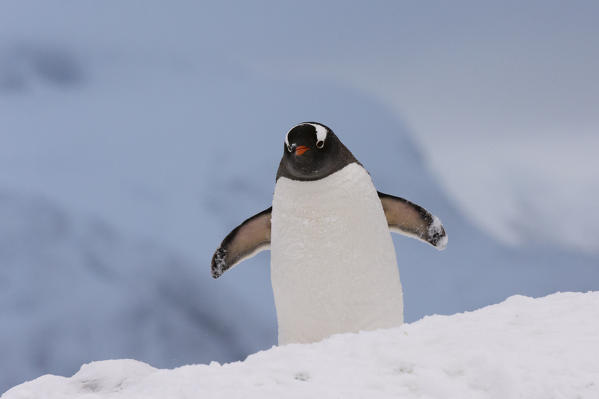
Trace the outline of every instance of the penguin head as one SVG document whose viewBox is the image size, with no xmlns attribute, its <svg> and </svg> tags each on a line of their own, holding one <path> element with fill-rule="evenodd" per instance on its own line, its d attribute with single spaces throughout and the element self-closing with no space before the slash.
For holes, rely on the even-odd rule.
<svg viewBox="0 0 599 399">
<path fill-rule="evenodd" d="M 333 173 L 352 162 L 357 162 L 353 156 L 340 141 L 330 128 L 320 123 L 314 122 L 305 122 L 297 125 L 287 132 L 285 138 L 283 154 L 277 177 L 284 176 L 296 180 L 318 180 Z"/>
</svg>

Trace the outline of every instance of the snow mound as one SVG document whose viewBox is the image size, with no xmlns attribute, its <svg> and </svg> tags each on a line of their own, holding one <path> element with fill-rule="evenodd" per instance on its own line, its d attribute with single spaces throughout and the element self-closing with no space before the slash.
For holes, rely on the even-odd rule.
<svg viewBox="0 0 599 399">
<path fill-rule="evenodd" d="M 599 391 L 599 292 L 582 293 L 559 293 L 538 299 L 522 296 L 512 296 L 502 303 L 471 312 L 445 316 L 431 316 L 398 328 L 353 334 L 338 335 L 316 344 L 281 346 L 252 355 L 242 362 L 186 366 L 171 370 L 161 370 L 133 360 L 114 360 L 86 364 L 71 378 L 47 375 L 9 390 L 1 399 L 23 398 L 121 398 L 208 397 L 238 398 L 323 397 L 482 398 L 537 398 L 560 397 L 598 398 Z"/>
</svg>

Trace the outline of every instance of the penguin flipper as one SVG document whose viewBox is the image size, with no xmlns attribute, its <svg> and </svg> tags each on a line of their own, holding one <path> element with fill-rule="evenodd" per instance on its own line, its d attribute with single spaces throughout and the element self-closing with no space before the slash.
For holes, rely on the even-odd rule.
<svg viewBox="0 0 599 399">
<path fill-rule="evenodd" d="M 262 251 L 270 248 L 271 228 L 271 215 L 272 207 L 271 207 L 247 219 L 227 235 L 213 255 L 211 265 L 211 273 L 213 278 L 218 278 L 226 271 L 242 261 L 251 257 Z"/>
<path fill-rule="evenodd" d="M 405 199 L 378 192 L 389 227 L 391 231 L 415 238 L 428 243 L 432 245 L 439 250 L 445 249 L 448 239 L 440 220 L 425 209 Z"/>
</svg>

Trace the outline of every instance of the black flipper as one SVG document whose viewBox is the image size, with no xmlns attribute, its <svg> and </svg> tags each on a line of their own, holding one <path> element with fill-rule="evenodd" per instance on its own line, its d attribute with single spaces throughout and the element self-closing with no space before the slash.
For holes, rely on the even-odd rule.
<svg viewBox="0 0 599 399">
<path fill-rule="evenodd" d="M 218 278 L 227 270 L 244 260 L 251 257 L 260 252 L 270 248 L 271 228 L 271 216 L 272 206 L 246 220 L 225 237 L 220 246 L 213 255 L 211 266 L 212 278 Z"/>
<path fill-rule="evenodd" d="M 446 249 L 447 241 L 447 236 L 440 220 L 421 207 L 405 199 L 378 192 L 389 227 L 391 231 L 415 238 L 428 243 L 440 250 Z"/>
</svg>

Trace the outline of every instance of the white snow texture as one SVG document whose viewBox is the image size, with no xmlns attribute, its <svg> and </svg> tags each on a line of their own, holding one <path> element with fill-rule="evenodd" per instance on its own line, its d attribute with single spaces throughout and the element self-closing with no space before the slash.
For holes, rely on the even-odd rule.
<svg viewBox="0 0 599 399">
<path fill-rule="evenodd" d="M 195 398 L 338 398 L 528 398 L 599 398 L 599 292 L 583 293 L 559 293 L 538 299 L 522 296 L 512 296 L 502 303 L 471 312 L 447 316 L 429 316 L 417 322 L 386 330 L 338 335 L 316 344 L 296 344 L 278 347 L 249 356 L 245 361 L 236 363 L 185 366 L 172 370 L 160 370 L 133 360 L 113 360 L 86 364 L 71 378 L 47 375 L 9 390 L 1 399 L 54 398 Z"/>
</svg>

